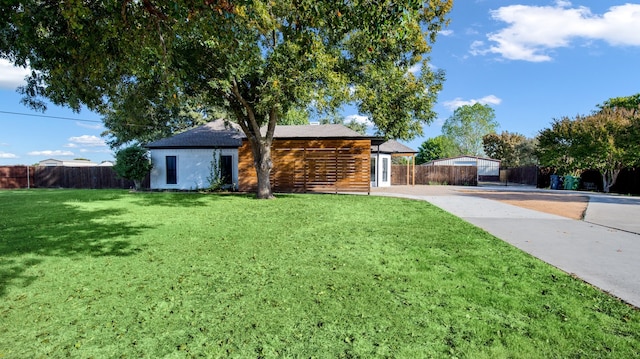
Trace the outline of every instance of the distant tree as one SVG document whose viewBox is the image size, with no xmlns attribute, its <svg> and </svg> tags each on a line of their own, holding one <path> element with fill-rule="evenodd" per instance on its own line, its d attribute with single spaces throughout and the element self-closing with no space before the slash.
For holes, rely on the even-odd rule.
<svg viewBox="0 0 640 359">
<path fill-rule="evenodd" d="M 134 145 L 120 150 L 116 152 L 116 162 L 113 167 L 114 170 L 120 177 L 134 181 L 136 190 L 140 190 L 142 181 L 152 168 L 152 164 L 149 157 L 148 152 L 146 149 L 138 145 Z"/>
<path fill-rule="evenodd" d="M 345 118 L 339 115 L 335 114 L 330 117 L 326 117 L 318 121 L 322 124 L 341 124 L 365 136 L 367 132 L 367 127 L 366 123 L 356 122 L 358 121 L 353 120 L 346 122 Z"/>
<path fill-rule="evenodd" d="M 483 136 L 483 145 L 485 154 L 492 158 L 501 160 L 501 166 L 508 168 L 531 165 L 536 163 L 535 156 L 535 140 L 526 138 L 524 135 L 517 133 L 511 133 L 504 130 L 501 134 L 491 133 Z"/>
<path fill-rule="evenodd" d="M 516 146 L 516 150 L 519 159 L 518 166 L 529 166 L 538 164 L 538 160 L 536 154 L 537 142 L 537 138 L 526 138 L 524 142 L 521 143 Z"/>
<path fill-rule="evenodd" d="M 567 174 L 576 171 L 577 166 L 573 157 L 570 152 L 575 141 L 572 134 L 573 130 L 573 126 L 572 119 L 568 117 L 564 117 L 559 119 L 554 119 L 550 128 L 544 129 L 540 131 L 537 137 L 538 145 L 536 149 L 536 154 L 541 165 L 553 168 L 558 174 Z"/>
<path fill-rule="evenodd" d="M 465 105 L 458 108 L 454 111 L 453 115 L 446 120 L 442 127 L 443 135 L 453 143 L 456 150 L 456 155 L 466 155 L 481 156 L 485 155 L 483 147 L 483 136 L 490 133 L 494 133 L 499 124 L 495 120 L 495 112 L 490 106 L 477 103 L 472 105 Z"/>
<path fill-rule="evenodd" d="M 309 124 L 309 114 L 307 110 L 299 107 L 291 107 L 285 115 L 278 119 L 278 125 L 305 125 Z"/>
<path fill-rule="evenodd" d="M 538 137 L 538 147 L 537 154 L 542 165 L 553 167 L 564 173 L 578 174 L 583 171 L 591 169 L 598 170 L 602 177 L 604 192 L 608 192 L 615 183 L 622 169 L 640 165 L 640 114 L 633 110 L 617 107 L 615 109 L 609 108 L 603 108 L 598 112 L 588 116 L 578 116 L 573 119 L 565 118 L 554 121 L 551 128 L 542 130 Z"/>
<path fill-rule="evenodd" d="M 433 138 L 430 138 L 422 143 L 418 149 L 418 153 L 416 156 L 416 164 L 421 164 L 429 162 L 438 159 L 450 157 L 454 156 L 453 153 L 453 145 L 447 137 L 441 135 Z"/>
</svg>

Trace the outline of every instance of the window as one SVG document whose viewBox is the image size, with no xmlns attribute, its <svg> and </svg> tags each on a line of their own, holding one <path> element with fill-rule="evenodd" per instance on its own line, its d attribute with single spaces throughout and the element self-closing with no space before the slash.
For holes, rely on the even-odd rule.
<svg viewBox="0 0 640 359">
<path fill-rule="evenodd" d="M 371 174 L 371 182 L 376 182 L 376 158 L 371 158 L 371 170 L 370 168 Z"/>
<path fill-rule="evenodd" d="M 177 160 L 176 156 L 166 156 L 166 183 L 169 184 L 177 184 Z"/>
<path fill-rule="evenodd" d="M 223 184 L 232 184 L 232 156 L 226 155 L 221 155 L 220 158 L 220 173 L 221 179 Z"/>
<path fill-rule="evenodd" d="M 382 180 L 383 182 L 387 182 L 388 180 L 388 158 L 383 158 L 382 161 Z"/>
</svg>

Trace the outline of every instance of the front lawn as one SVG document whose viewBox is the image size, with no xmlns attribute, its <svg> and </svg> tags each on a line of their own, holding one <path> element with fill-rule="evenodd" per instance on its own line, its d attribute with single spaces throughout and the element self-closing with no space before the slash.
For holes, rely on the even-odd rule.
<svg viewBox="0 0 640 359">
<path fill-rule="evenodd" d="M 393 198 L 338 195 L 284 195 L 273 201 L 257 201 L 248 196 L 181 193 L 135 193 L 101 190 L 25 190 L 0 192 L 0 358 L 78 357 L 169 358 L 198 357 L 266 358 L 277 357 L 304 358 L 427 358 L 431 357 L 486 358 L 630 358 L 640 356 L 640 312 L 427 203 Z"/>
</svg>

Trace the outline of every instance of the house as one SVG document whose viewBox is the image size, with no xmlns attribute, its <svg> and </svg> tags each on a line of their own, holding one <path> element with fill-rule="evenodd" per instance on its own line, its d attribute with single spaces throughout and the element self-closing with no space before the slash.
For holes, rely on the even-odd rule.
<svg viewBox="0 0 640 359">
<path fill-rule="evenodd" d="M 276 126 L 271 151 L 273 166 L 270 181 L 275 192 L 305 192 L 370 191 L 370 169 L 371 143 L 377 144 L 383 142 L 378 138 L 362 135 L 342 125 L 326 125 Z M 250 143 L 237 124 L 221 120 L 216 120 L 188 131 L 147 144 L 153 165 L 150 177 L 150 185 L 152 189 L 164 189 L 191 190 L 208 188 L 218 167 L 223 184 L 242 191 L 255 191 L 257 187 L 257 177 L 253 164 L 253 157 Z"/>
<path fill-rule="evenodd" d="M 413 158 L 418 152 L 394 140 L 389 140 L 381 144 L 373 144 L 371 147 L 371 187 L 386 187 L 391 186 L 391 173 L 392 157 L 411 157 L 411 161 L 407 161 L 407 172 L 408 174 L 411 168 L 415 171 L 415 162 Z M 409 175 L 407 175 L 407 180 L 409 179 Z"/>
<path fill-rule="evenodd" d="M 434 160 L 422 165 L 431 166 L 470 166 L 477 167 L 478 181 L 499 181 L 500 171 L 500 160 L 485 158 L 474 156 L 460 156 L 456 157 Z"/>
<path fill-rule="evenodd" d="M 68 167 L 88 167 L 97 166 L 98 164 L 88 160 L 65 160 L 49 159 L 39 161 L 38 166 L 49 167 L 61 166 Z"/>
</svg>

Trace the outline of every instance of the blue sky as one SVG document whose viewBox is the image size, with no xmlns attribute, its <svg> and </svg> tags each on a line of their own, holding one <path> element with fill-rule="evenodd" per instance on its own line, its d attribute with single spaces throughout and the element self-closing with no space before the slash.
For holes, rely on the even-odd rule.
<svg viewBox="0 0 640 359">
<path fill-rule="evenodd" d="M 457 0 L 450 15 L 451 25 L 439 35 L 430 55 L 433 67 L 446 70 L 447 78 L 435 109 L 438 114 L 438 119 L 424 129 L 424 136 L 405 143 L 416 149 L 426 139 L 440 134 L 441 125 L 459 105 L 478 103 L 489 104 L 495 111 L 500 129 L 533 137 L 555 118 L 589 113 L 608 98 L 640 93 L 640 2 L 591 0 L 587 1 L 547 1 Z M 100 136 L 103 129 L 99 115 L 86 111 L 77 114 L 65 108 L 50 106 L 44 115 L 63 118 L 37 117 L 39 114 L 20 104 L 20 96 L 15 91 L 26 73 L 0 60 L 0 164 L 32 164 L 47 158 L 67 159 L 86 158 L 96 162 L 113 159 L 113 155 Z M 367 120 L 348 108 L 342 115 L 350 119 Z M 31 114 L 36 116 L 15 115 L 11 113 Z"/>
</svg>

